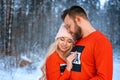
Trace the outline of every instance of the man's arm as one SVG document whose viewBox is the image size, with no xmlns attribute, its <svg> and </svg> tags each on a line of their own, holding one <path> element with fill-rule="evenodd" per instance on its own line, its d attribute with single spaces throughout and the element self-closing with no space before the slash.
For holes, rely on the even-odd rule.
<svg viewBox="0 0 120 80">
<path fill-rule="evenodd" d="M 108 41 L 110 40 L 102 39 L 100 40 L 98 40 L 95 46 L 95 51 L 94 55 L 95 59 L 96 69 L 97 69 L 96 76 L 89 80 L 112 80 L 113 68 L 113 57 L 112 46 L 110 42 Z"/>
</svg>

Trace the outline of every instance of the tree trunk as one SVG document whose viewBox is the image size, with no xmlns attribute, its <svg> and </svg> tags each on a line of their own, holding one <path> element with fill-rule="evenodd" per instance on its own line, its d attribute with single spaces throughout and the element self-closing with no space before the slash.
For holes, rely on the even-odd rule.
<svg viewBox="0 0 120 80">
<path fill-rule="evenodd" d="M 11 55 L 12 51 L 12 32 L 11 19 L 12 19 L 11 16 L 11 0 L 6 0 L 6 7 L 7 5 L 6 10 L 6 55 Z"/>
</svg>

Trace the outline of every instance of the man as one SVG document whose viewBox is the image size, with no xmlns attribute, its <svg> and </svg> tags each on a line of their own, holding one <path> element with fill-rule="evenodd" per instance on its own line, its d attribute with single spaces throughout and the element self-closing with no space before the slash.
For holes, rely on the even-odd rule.
<svg viewBox="0 0 120 80">
<path fill-rule="evenodd" d="M 79 56 L 77 56 L 77 60 L 79 58 L 80 61 L 73 61 L 73 68 L 71 70 L 71 75 L 70 80 L 112 80 L 113 66 L 112 50 L 112 46 L 110 42 L 106 36 L 99 31 L 94 28 L 91 24 L 84 9 L 82 7 L 78 6 L 72 6 L 71 8 L 67 9 L 63 12 L 62 16 L 61 16 L 65 24 L 66 29 L 67 27 L 68 32 L 70 32 L 72 36 L 73 36 L 76 41 L 75 48 L 74 46 L 73 51 L 77 51 Z"/>
</svg>

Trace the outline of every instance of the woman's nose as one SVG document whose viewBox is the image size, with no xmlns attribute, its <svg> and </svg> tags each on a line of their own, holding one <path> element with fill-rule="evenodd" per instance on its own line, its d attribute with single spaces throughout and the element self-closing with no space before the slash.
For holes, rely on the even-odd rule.
<svg viewBox="0 0 120 80">
<path fill-rule="evenodd" d="M 64 41 L 64 45 L 67 45 L 67 41 Z"/>
</svg>

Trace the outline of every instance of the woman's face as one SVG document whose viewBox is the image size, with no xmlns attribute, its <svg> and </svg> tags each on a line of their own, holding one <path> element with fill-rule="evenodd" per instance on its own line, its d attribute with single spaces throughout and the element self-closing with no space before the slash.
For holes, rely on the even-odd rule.
<svg viewBox="0 0 120 80">
<path fill-rule="evenodd" d="M 63 51 L 61 52 L 66 52 L 67 51 L 72 47 L 73 43 L 73 41 L 69 38 L 65 37 L 61 37 L 59 38 L 58 39 L 58 46 L 59 50 Z"/>
</svg>

